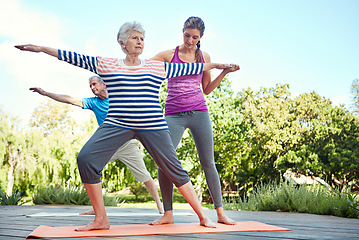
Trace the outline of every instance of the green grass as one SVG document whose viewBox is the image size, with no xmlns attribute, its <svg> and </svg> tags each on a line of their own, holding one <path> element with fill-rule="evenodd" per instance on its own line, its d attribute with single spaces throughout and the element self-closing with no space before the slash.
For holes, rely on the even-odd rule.
<svg viewBox="0 0 359 240">
<path fill-rule="evenodd" d="M 153 199 L 151 195 L 149 194 L 147 190 L 146 190 L 144 194 L 137 195 L 137 199 L 135 194 L 123 194 L 111 193 L 107 195 L 112 196 L 117 196 L 122 198 L 125 202 L 126 203 L 144 203 L 153 201 Z M 180 194 L 178 190 L 175 188 L 173 192 L 173 202 L 176 203 L 181 203 L 186 204 L 187 202 L 184 197 Z"/>
<path fill-rule="evenodd" d="M 60 185 L 51 185 L 46 187 L 42 186 L 38 186 L 35 190 L 33 194 L 32 199 L 34 204 L 59 204 L 80 205 L 91 205 L 89 198 L 83 186 L 78 187 L 69 185 L 64 187 Z M 111 196 L 104 194 L 104 200 L 105 206 L 118 206 L 122 201 L 119 196 Z"/>
<path fill-rule="evenodd" d="M 324 215 L 332 215 L 342 217 L 358 218 L 359 214 L 359 197 L 353 194 L 348 191 L 340 192 L 337 190 L 331 190 L 326 187 L 319 185 L 302 185 L 296 186 L 286 182 L 282 182 L 278 184 L 262 184 L 251 194 L 243 199 L 241 198 L 237 199 L 233 198 L 229 200 L 225 201 L 225 210 L 232 210 L 265 211 L 278 211 L 297 212 Z"/>
<path fill-rule="evenodd" d="M 36 188 L 32 197 L 32 204 L 62 204 L 91 205 L 89 199 L 85 190 L 83 187 L 69 186 L 63 187 L 59 185 L 51 185 L 46 187 L 40 186 Z M 122 194 L 112 193 L 104 194 L 104 198 L 105 206 L 117 206 L 123 208 L 157 208 L 156 204 L 151 195 L 146 192 L 146 194 L 137 195 L 133 194 Z M 173 205 L 175 209 L 192 209 L 190 205 L 186 201 L 182 195 L 175 188 L 173 197 L 174 201 Z M 207 206 L 209 207 L 203 206 L 204 209 L 209 209 L 210 205 Z"/>
<path fill-rule="evenodd" d="M 135 203 L 129 203 L 125 202 L 120 205 L 121 208 L 157 208 L 157 207 L 154 201 L 153 202 Z M 190 205 L 187 203 L 173 203 L 173 208 L 176 209 L 192 209 Z M 210 209 L 205 206 L 201 206 L 205 209 Z"/>
<path fill-rule="evenodd" d="M 277 184 L 272 183 L 268 184 L 263 184 L 258 187 L 249 195 L 243 198 L 237 198 L 234 196 L 224 199 L 224 210 L 231 210 L 264 211 L 279 211 L 296 212 L 325 215 L 332 215 L 342 217 L 359 218 L 359 195 L 352 194 L 349 190 L 341 192 L 337 190 L 332 190 L 320 185 L 301 185 L 297 186 L 284 182 Z M 34 204 L 64 204 L 91 205 L 84 187 L 71 186 L 63 187 L 59 185 L 52 185 L 47 187 L 37 187 L 32 198 Z M 124 195 L 112 193 L 110 194 L 104 194 L 104 198 L 105 206 L 116 206 L 124 208 L 156 208 L 156 204 L 149 194 L 128 194 Z M 190 206 L 176 188 L 174 191 L 174 208 L 179 209 L 191 209 Z M 213 209 L 213 204 L 203 204 L 203 209 Z"/>
</svg>

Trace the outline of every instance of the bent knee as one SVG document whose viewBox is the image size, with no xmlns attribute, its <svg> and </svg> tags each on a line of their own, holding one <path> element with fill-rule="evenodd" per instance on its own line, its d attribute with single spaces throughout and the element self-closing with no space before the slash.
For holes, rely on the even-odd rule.
<svg viewBox="0 0 359 240">
<path fill-rule="evenodd" d="M 77 157 L 77 161 L 78 167 L 82 166 L 81 167 L 87 164 L 86 159 L 88 159 L 87 154 L 82 152 L 83 151 L 80 151 Z"/>
<path fill-rule="evenodd" d="M 204 171 L 206 170 L 210 171 L 213 170 L 217 171 L 216 166 L 214 162 L 209 162 L 205 163 L 202 163 L 201 166 Z"/>
</svg>

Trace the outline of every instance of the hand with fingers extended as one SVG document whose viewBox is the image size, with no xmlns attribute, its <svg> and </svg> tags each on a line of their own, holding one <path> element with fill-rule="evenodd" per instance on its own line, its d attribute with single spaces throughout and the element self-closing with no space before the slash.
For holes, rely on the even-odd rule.
<svg viewBox="0 0 359 240">
<path fill-rule="evenodd" d="M 225 74 L 232 72 L 234 72 L 240 69 L 240 66 L 236 64 L 230 64 L 229 67 L 226 68 L 222 71 L 226 73 Z"/>
<path fill-rule="evenodd" d="M 32 91 L 32 92 L 36 92 L 42 95 L 45 95 L 46 91 L 43 90 L 43 89 L 35 87 L 31 88 L 28 89 Z"/>
<path fill-rule="evenodd" d="M 38 52 L 42 52 L 41 47 L 41 46 L 34 45 L 30 44 L 26 44 L 24 45 L 15 45 L 15 49 L 16 48 L 23 51 Z"/>
<path fill-rule="evenodd" d="M 26 51 L 33 52 L 37 53 L 42 52 L 51 56 L 59 58 L 58 57 L 58 49 L 53 48 L 49 47 L 41 46 L 30 44 L 26 44 L 22 45 L 15 45 L 14 47 L 22 51 Z"/>
</svg>

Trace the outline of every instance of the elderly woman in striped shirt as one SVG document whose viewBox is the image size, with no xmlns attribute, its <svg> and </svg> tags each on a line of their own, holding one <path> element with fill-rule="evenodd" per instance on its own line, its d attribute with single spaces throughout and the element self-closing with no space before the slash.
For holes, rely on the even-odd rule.
<svg viewBox="0 0 359 240">
<path fill-rule="evenodd" d="M 87 225 L 76 229 L 78 231 L 85 231 L 99 229 L 110 229 L 110 224 L 104 206 L 101 182 L 101 172 L 112 156 L 121 145 L 134 138 L 139 140 L 150 154 L 158 166 L 174 184 L 189 203 L 200 219 L 200 225 L 207 227 L 217 227 L 214 223 L 206 216 L 197 197 L 187 172 L 182 167 L 171 140 L 170 134 L 159 103 L 159 88 L 165 79 L 184 75 L 199 74 L 204 71 L 214 68 L 223 69 L 231 67 L 227 64 L 205 63 L 170 63 L 151 60 L 143 60 L 138 57 L 144 49 L 144 31 L 141 25 L 136 22 L 128 22 L 122 25 L 118 33 L 117 40 L 126 56 L 124 59 L 88 56 L 69 51 L 28 44 L 14 46 L 20 50 L 34 52 L 42 52 L 59 59 L 97 74 L 105 81 L 109 96 L 109 108 L 107 118 L 83 147 L 78 155 L 77 160 L 78 167 L 81 178 L 95 211 L 95 219 Z"/>
</svg>

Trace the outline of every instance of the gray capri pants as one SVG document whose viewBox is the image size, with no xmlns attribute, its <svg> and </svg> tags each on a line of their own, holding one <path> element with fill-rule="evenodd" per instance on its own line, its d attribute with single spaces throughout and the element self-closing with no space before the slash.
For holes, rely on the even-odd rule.
<svg viewBox="0 0 359 240">
<path fill-rule="evenodd" d="M 177 157 L 176 152 L 171 140 L 170 135 L 168 130 L 154 131 L 136 131 L 113 126 L 106 124 L 101 124 L 100 126 L 83 147 L 77 157 L 77 162 L 82 182 L 91 184 L 100 183 L 102 174 L 101 173 L 105 165 L 109 162 L 111 158 L 118 149 L 121 146 L 131 139 L 138 139 L 150 154 L 156 163 L 158 167 L 176 187 L 180 187 L 190 181 L 188 174 L 182 167 L 181 163 Z"/>
<path fill-rule="evenodd" d="M 119 148 L 111 158 L 109 162 L 116 161 L 114 160 L 119 160 L 125 164 L 130 170 L 134 176 L 137 181 L 142 182 L 146 182 L 152 179 L 152 178 L 146 167 L 142 157 L 142 154 L 138 146 L 138 143 L 136 139 L 131 139 L 131 140 L 127 142 Z"/>
<path fill-rule="evenodd" d="M 213 132 L 208 111 L 189 111 L 185 112 L 181 112 L 173 115 L 168 115 L 165 117 L 171 134 L 171 138 L 174 146 L 177 148 L 180 142 L 184 132 L 188 128 L 190 131 L 194 140 L 198 154 L 200 163 L 204 171 L 207 184 L 214 203 L 214 207 L 218 208 L 223 206 L 220 179 L 215 165 L 213 145 Z M 166 174 L 159 168 L 158 173 L 162 198 L 165 212 L 173 209 L 172 204 L 173 186 L 170 180 L 166 176 Z"/>
</svg>

